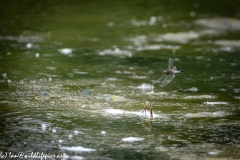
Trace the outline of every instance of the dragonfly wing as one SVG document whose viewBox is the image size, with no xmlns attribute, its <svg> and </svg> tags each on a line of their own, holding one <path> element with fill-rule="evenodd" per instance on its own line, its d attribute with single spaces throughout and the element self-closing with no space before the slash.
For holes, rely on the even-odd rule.
<svg viewBox="0 0 240 160">
<path fill-rule="evenodd" d="M 171 70 L 173 66 L 173 61 L 170 57 L 169 62 L 168 69 Z"/>
<path fill-rule="evenodd" d="M 172 71 L 177 71 L 177 69 L 175 65 L 172 69 Z"/>
<path fill-rule="evenodd" d="M 176 74 L 170 74 L 161 82 L 160 86 L 163 87 L 169 83 L 174 79 L 175 75 Z"/>
<path fill-rule="evenodd" d="M 161 77 L 154 82 L 154 83 L 158 83 L 162 80 L 167 77 L 167 74 L 164 73 Z"/>
<path fill-rule="evenodd" d="M 86 88 L 85 93 L 86 95 L 90 95 L 91 92 L 89 90 L 89 84 Z"/>
</svg>

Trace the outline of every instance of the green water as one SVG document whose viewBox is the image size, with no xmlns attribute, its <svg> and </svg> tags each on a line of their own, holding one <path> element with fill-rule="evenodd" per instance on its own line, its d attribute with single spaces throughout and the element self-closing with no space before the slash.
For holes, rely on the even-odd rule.
<svg viewBox="0 0 240 160">
<path fill-rule="evenodd" d="M 25 153 L 26 159 L 37 159 L 29 155 L 37 152 L 53 156 L 62 155 L 62 159 L 239 159 L 240 140 L 240 72 L 239 68 L 240 60 L 240 6 L 238 1 L 161 1 L 83 1 L 28 1 L 1 1 L 0 10 L 0 116 L 0 158 L 9 158 L 9 154 Z M 173 81 L 161 88 L 158 84 L 153 84 L 168 67 L 168 58 L 172 58 L 177 68 L 187 72 L 177 74 Z M 144 101 L 152 102 L 153 109 L 153 119 L 148 118 L 147 111 L 142 110 Z"/>
</svg>

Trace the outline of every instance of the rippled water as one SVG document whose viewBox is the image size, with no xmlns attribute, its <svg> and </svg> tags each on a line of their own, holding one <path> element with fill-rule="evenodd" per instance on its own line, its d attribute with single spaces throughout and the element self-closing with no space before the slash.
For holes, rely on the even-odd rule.
<svg viewBox="0 0 240 160">
<path fill-rule="evenodd" d="M 0 125 L 0 155 L 3 159 L 6 154 L 17 154 L 21 152 L 30 159 L 34 159 L 30 153 L 43 153 L 56 158 L 70 159 L 239 159 L 240 139 L 240 108 L 239 104 L 240 96 L 240 73 L 239 69 L 240 59 L 239 53 L 240 45 L 239 35 L 240 23 L 235 1 L 230 3 L 220 2 L 218 9 L 214 9 L 213 2 L 192 3 L 183 1 L 183 4 L 152 1 L 145 4 L 139 1 L 111 3 L 107 1 L 101 2 L 77 2 L 38 2 L 34 4 L 28 1 L 24 1 L 19 4 L 6 1 L 1 9 L 3 14 L 0 27 L 0 109 L 1 118 Z M 187 72 L 177 74 L 171 83 L 163 87 L 158 84 L 153 84 L 168 67 L 168 58 L 172 58 L 177 68 Z M 145 101 L 151 102 L 153 109 L 153 119 L 149 118 L 149 111 L 143 110 Z M 223 9 L 223 5 L 228 6 L 231 10 Z"/>
</svg>

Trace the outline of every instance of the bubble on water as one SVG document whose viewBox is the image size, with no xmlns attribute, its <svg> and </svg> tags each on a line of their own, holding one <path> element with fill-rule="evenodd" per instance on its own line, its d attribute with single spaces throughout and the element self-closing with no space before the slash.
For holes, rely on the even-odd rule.
<svg viewBox="0 0 240 160">
<path fill-rule="evenodd" d="M 47 127 L 46 124 L 42 123 L 44 124 L 41 124 L 41 127 L 43 131 L 45 131 Z"/>
<path fill-rule="evenodd" d="M 101 134 L 106 134 L 106 131 L 101 131 Z"/>
<path fill-rule="evenodd" d="M 73 135 L 71 134 L 69 134 L 68 137 L 70 139 L 72 139 Z"/>
<path fill-rule="evenodd" d="M 190 11 L 190 16 L 193 17 L 197 16 L 196 15 L 196 14 L 193 10 L 191 13 Z"/>
<path fill-rule="evenodd" d="M 72 56 L 72 49 L 70 48 L 63 48 L 65 49 L 61 49 L 57 50 L 62 54 L 65 55 Z"/>
<path fill-rule="evenodd" d="M 114 26 L 114 22 L 108 22 L 107 25 L 108 26 L 110 27 Z"/>
<path fill-rule="evenodd" d="M 141 141 L 145 140 L 143 139 L 145 138 L 135 137 L 126 137 L 128 138 L 123 138 L 122 141 L 127 142 Z"/>
<path fill-rule="evenodd" d="M 185 91 L 197 92 L 199 89 L 195 87 L 192 87 L 186 90 Z"/>
<path fill-rule="evenodd" d="M 58 140 L 59 143 L 62 143 L 64 141 L 62 140 Z"/>
<path fill-rule="evenodd" d="M 155 24 L 157 21 L 157 17 L 153 16 L 151 17 L 150 18 L 149 25 L 151 25 L 151 26 Z"/>
<path fill-rule="evenodd" d="M 29 43 L 28 44 L 27 42 L 26 47 L 29 49 L 33 47 L 33 44 Z"/>
<path fill-rule="evenodd" d="M 38 53 L 36 53 L 35 56 L 37 58 L 41 55 Z"/>
<path fill-rule="evenodd" d="M 162 26 L 162 28 L 167 28 L 168 26 L 165 22 Z"/>
<path fill-rule="evenodd" d="M 74 135 L 78 135 L 79 133 L 78 129 L 77 131 L 76 129 L 74 132 Z"/>
<path fill-rule="evenodd" d="M 52 132 L 56 133 L 58 131 L 56 129 L 52 129 Z"/>
</svg>

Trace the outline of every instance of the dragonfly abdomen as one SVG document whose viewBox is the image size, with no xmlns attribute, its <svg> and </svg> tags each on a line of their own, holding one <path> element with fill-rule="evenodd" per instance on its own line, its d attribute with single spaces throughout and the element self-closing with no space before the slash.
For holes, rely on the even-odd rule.
<svg viewBox="0 0 240 160">
<path fill-rule="evenodd" d="M 173 73 L 178 73 L 185 72 L 185 70 L 177 70 L 173 71 Z"/>
</svg>

